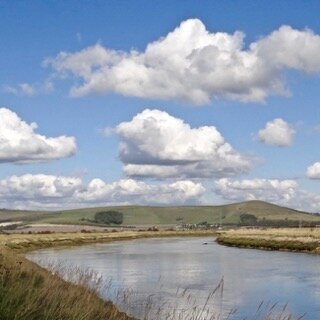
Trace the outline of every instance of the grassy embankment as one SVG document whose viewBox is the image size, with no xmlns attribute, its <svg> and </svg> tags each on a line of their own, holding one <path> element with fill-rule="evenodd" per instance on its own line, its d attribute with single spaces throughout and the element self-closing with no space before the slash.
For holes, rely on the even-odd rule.
<svg viewBox="0 0 320 320">
<path fill-rule="evenodd" d="M 316 254 L 320 254 L 320 228 L 304 228 L 298 229 L 296 228 L 292 229 L 285 228 L 281 229 L 244 229 L 230 230 L 222 233 L 218 236 L 217 241 L 220 244 L 237 247 L 262 249 L 269 250 L 291 251 L 300 252 L 307 252 Z"/>
<path fill-rule="evenodd" d="M 126 320 L 133 319 L 122 313 L 110 302 L 106 302 L 100 298 L 96 291 L 87 286 L 90 276 L 87 280 L 85 274 L 79 274 L 80 283 L 76 284 L 69 283 L 52 273 L 25 259 L 22 253 L 34 249 L 56 246 L 77 245 L 96 242 L 103 242 L 126 239 L 135 239 L 145 237 L 179 236 L 184 235 L 193 236 L 210 234 L 202 232 L 122 232 L 120 233 L 97 233 L 83 234 L 79 233 L 61 234 L 20 234 L 8 235 L 0 234 L 0 320 L 34 320 L 38 319 L 55 320 L 73 319 L 78 320 L 97 320 L 101 319 L 116 320 Z"/>
</svg>

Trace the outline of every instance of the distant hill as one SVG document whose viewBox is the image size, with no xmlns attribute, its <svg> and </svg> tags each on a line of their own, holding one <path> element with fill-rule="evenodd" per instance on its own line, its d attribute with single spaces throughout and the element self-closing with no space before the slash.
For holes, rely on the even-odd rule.
<svg viewBox="0 0 320 320">
<path fill-rule="evenodd" d="M 44 215 L 49 214 L 51 214 L 45 211 L 40 211 L 20 210 L 14 210 L 6 209 L 2 208 L 4 209 L 0 209 L 0 223 L 2 222 L 17 221 L 24 221 L 29 222 L 34 221 L 40 219 L 44 217 Z"/>
<path fill-rule="evenodd" d="M 94 208 L 87 208 L 61 211 L 57 212 L 29 212 L 25 211 L 8 213 L 0 212 L 0 220 L 2 220 L 3 213 L 7 218 L 13 213 L 15 218 L 24 219 L 23 216 L 30 221 L 42 223 L 77 224 L 85 224 L 90 220 L 94 220 L 95 212 L 111 210 L 123 213 L 123 225 L 174 225 L 178 223 L 200 223 L 205 221 L 211 224 L 217 224 L 221 221 L 224 224 L 240 224 L 242 215 L 254 215 L 258 222 L 265 221 L 280 221 L 284 220 L 295 221 L 309 221 L 320 222 L 320 216 L 313 215 L 309 213 L 288 208 L 261 201 L 249 201 L 247 202 L 216 206 L 177 206 L 169 207 L 147 206 L 114 206 Z"/>
</svg>

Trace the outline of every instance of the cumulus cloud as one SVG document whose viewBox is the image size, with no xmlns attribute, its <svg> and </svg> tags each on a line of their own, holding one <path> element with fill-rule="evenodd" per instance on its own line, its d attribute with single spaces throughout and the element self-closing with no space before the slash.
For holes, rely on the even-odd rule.
<svg viewBox="0 0 320 320">
<path fill-rule="evenodd" d="M 320 195 L 301 189 L 297 181 L 293 180 L 267 179 L 255 179 L 233 180 L 226 178 L 218 180 L 215 184 L 215 190 L 218 195 L 227 200 L 238 201 L 261 200 L 275 203 L 279 205 L 286 206 L 301 210 L 306 210 L 315 212 L 320 210 Z"/>
<path fill-rule="evenodd" d="M 320 162 L 317 162 L 307 168 L 306 175 L 308 178 L 313 179 L 320 179 Z"/>
<path fill-rule="evenodd" d="M 75 154 L 76 150 L 76 143 L 74 137 L 61 136 L 52 138 L 41 135 L 35 132 L 38 126 L 34 123 L 29 124 L 21 119 L 16 113 L 6 108 L 0 108 L 0 162 L 5 162 L 22 163 L 44 161 L 63 158 Z"/>
<path fill-rule="evenodd" d="M 120 204 L 132 203 L 143 204 L 174 204 L 197 203 L 206 190 L 201 184 L 190 181 L 179 181 L 167 184 L 147 184 L 143 182 L 130 179 L 124 179 L 109 184 L 100 179 L 94 179 L 86 184 L 79 178 L 39 174 L 35 175 L 30 174 L 26 174 L 21 176 L 12 176 L 0 181 L 0 203 L 1 207 L 14 208 L 50 208 L 48 209 L 88 206 Z"/>
<path fill-rule="evenodd" d="M 166 178 L 224 177 L 240 174 L 248 171 L 250 166 L 249 160 L 238 152 L 234 150 L 230 144 L 226 142 L 224 138 L 214 126 L 205 126 L 197 128 L 192 128 L 182 120 L 174 117 L 163 111 L 147 109 L 136 115 L 131 121 L 120 123 L 116 128 L 116 132 L 119 136 L 121 141 L 119 153 L 120 160 L 125 164 L 124 171 L 127 176 L 143 178 L 143 177 Z"/>
<path fill-rule="evenodd" d="M 286 147 L 291 145 L 293 141 L 294 136 L 296 132 L 294 128 L 284 120 L 280 118 L 276 118 L 266 124 L 265 128 L 261 129 L 258 134 L 258 137 L 260 141 L 266 144 L 273 145 L 280 147 Z"/>
<path fill-rule="evenodd" d="M 264 179 L 255 179 L 249 180 L 249 179 L 237 181 L 224 178 L 216 181 L 216 192 L 221 195 L 226 199 L 235 200 L 263 200 L 274 202 L 287 201 L 293 198 L 297 189 L 298 185 L 296 181 L 292 180 Z"/>
<path fill-rule="evenodd" d="M 118 51 L 97 44 L 74 53 L 60 52 L 56 57 L 46 59 L 43 65 L 50 65 L 55 72 L 64 76 L 69 74 L 83 82 L 71 88 L 70 92 L 71 96 L 82 96 L 92 93 L 105 93 L 112 92 L 128 96 L 169 100 L 182 100 L 197 104 L 205 104 L 216 98 L 222 98 L 238 100 L 246 102 L 262 102 L 270 95 L 288 95 L 283 73 L 286 70 L 296 70 L 307 73 L 320 73 L 320 36 L 309 30 L 296 30 L 288 26 L 283 26 L 268 35 L 246 46 L 244 42 L 245 35 L 238 31 L 232 34 L 208 31 L 202 22 L 197 19 L 190 19 L 183 22 L 175 29 L 165 36 L 148 44 L 143 52 L 132 50 L 128 52 Z"/>
<path fill-rule="evenodd" d="M 54 176 L 41 174 L 36 175 L 28 174 L 20 176 L 12 176 L 2 180 L 0 180 L 0 191 L 1 199 L 20 201 L 40 199 L 46 201 L 52 199 L 72 196 L 76 190 L 80 188 L 82 184 L 80 178 Z"/>
</svg>

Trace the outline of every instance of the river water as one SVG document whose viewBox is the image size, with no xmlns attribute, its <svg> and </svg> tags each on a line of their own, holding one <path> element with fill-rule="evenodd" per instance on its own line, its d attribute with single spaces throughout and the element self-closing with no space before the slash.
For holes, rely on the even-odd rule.
<svg viewBox="0 0 320 320">
<path fill-rule="evenodd" d="M 66 267 L 75 266 L 83 270 L 93 270 L 104 279 L 104 285 L 99 287 L 100 294 L 105 298 L 111 299 L 123 310 L 134 316 L 142 318 L 149 314 L 149 319 L 218 319 L 224 319 L 231 313 L 230 319 L 263 319 L 268 313 L 279 314 L 284 308 L 283 317 L 291 313 L 294 320 L 304 315 L 303 320 L 320 320 L 320 256 L 301 253 L 277 252 L 232 248 L 219 245 L 211 238 L 205 238 L 162 238 L 133 240 L 66 248 L 39 250 L 28 254 L 28 258 L 47 268 L 58 265 Z"/>
</svg>

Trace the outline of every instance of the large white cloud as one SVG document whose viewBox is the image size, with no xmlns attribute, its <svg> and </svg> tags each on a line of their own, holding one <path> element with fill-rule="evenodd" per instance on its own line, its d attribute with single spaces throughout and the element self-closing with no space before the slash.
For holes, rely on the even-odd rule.
<svg viewBox="0 0 320 320">
<path fill-rule="evenodd" d="M 306 175 L 308 178 L 313 179 L 320 179 L 320 162 L 317 162 L 307 168 Z"/>
<path fill-rule="evenodd" d="M 311 192 L 301 189 L 297 181 L 293 180 L 267 179 L 255 179 L 233 180 L 227 178 L 223 178 L 215 182 L 215 190 L 218 195 L 220 195 L 223 199 L 235 201 L 263 200 L 285 206 L 291 207 L 296 209 L 305 210 L 316 212 L 320 211 L 320 195 L 316 193 Z"/>
<path fill-rule="evenodd" d="M 281 147 L 286 147 L 292 144 L 295 133 L 295 129 L 289 124 L 281 118 L 278 118 L 266 123 L 265 128 L 261 129 L 258 134 L 258 137 L 260 141 L 266 144 L 273 145 Z"/>
<path fill-rule="evenodd" d="M 35 132 L 38 124 L 34 123 L 29 124 L 24 121 L 14 112 L 6 108 L 0 108 L 0 162 L 9 162 L 20 163 L 44 161 L 63 158 L 75 154 L 76 150 L 76 143 L 74 137 L 61 136 L 52 138 L 41 135 Z"/>
<path fill-rule="evenodd" d="M 227 143 L 218 130 L 213 126 L 205 126 L 197 128 L 192 128 L 182 120 L 174 117 L 163 111 L 147 109 L 136 115 L 131 121 L 120 123 L 116 128 L 116 132 L 119 136 L 121 140 L 119 154 L 121 161 L 125 164 L 124 171 L 127 176 L 136 177 L 145 177 L 166 178 L 173 177 L 177 178 L 214 177 L 222 177 L 240 174 L 248 171 L 250 164 L 248 159 L 233 149 L 231 145 Z"/>
<path fill-rule="evenodd" d="M 79 178 L 58 176 L 39 174 L 35 175 L 31 174 L 26 174 L 21 176 L 11 176 L 0 181 L 0 199 L 6 201 L 20 201 L 33 200 L 52 201 L 52 199 L 64 198 L 73 196 L 74 192 L 82 187 L 82 183 Z"/>
<path fill-rule="evenodd" d="M 143 182 L 130 179 L 124 179 L 111 183 L 107 183 L 99 179 L 94 179 L 87 184 L 79 178 L 49 175 L 39 174 L 35 175 L 31 174 L 27 174 L 20 176 L 11 176 L 0 181 L 0 206 L 8 208 L 31 208 L 42 209 L 70 208 L 88 206 L 122 204 L 175 204 L 198 203 L 205 190 L 201 184 L 186 180 L 165 184 L 147 184 Z"/>
<path fill-rule="evenodd" d="M 213 33 L 208 31 L 199 19 L 190 19 L 183 22 L 173 31 L 158 40 L 148 44 L 144 52 L 133 50 L 129 52 L 116 51 L 98 44 L 74 53 L 62 52 L 55 57 L 46 59 L 43 65 L 51 65 L 56 72 L 64 75 L 71 74 L 76 78 L 82 80 L 81 84 L 73 87 L 69 93 L 73 96 L 81 96 L 92 93 L 104 93 L 113 92 L 128 96 L 171 100 L 175 99 L 188 101 L 198 104 L 204 104 L 215 98 L 222 98 L 260 102 L 264 101 L 267 96 L 274 94 L 287 95 L 288 91 L 283 80 L 283 71 L 287 69 L 297 70 L 308 73 L 320 73 L 320 37 L 309 30 L 296 30 L 288 26 L 283 26 L 269 35 L 261 38 L 257 41 L 245 46 L 243 33 L 238 31 L 233 34 L 219 32 Z"/>
</svg>

